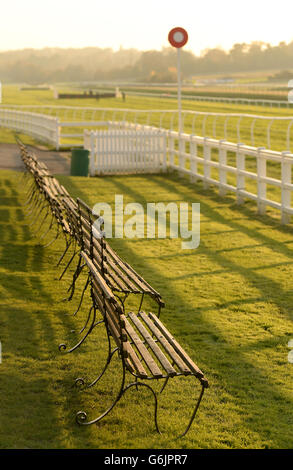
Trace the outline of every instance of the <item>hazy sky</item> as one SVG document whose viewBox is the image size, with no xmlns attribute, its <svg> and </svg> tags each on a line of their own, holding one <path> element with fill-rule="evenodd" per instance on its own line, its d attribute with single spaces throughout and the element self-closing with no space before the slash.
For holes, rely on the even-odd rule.
<svg viewBox="0 0 293 470">
<path fill-rule="evenodd" d="M 34 48 L 53 47 L 83 47 L 87 46 L 110 47 L 116 50 L 121 46 L 125 48 L 133 47 L 144 50 L 157 49 L 168 45 L 167 37 L 169 30 L 175 26 L 181 26 L 187 29 L 189 36 L 189 41 L 185 48 L 198 54 L 202 49 L 218 46 L 228 49 L 236 42 L 249 42 L 259 40 L 276 44 L 282 41 L 289 42 L 293 40 L 293 26 L 292 22 L 293 2 L 286 0 L 271 1 L 265 0 L 150 0 L 146 1 L 132 0 L 0 0 L 0 50 L 19 49 L 30 47 Z"/>
</svg>

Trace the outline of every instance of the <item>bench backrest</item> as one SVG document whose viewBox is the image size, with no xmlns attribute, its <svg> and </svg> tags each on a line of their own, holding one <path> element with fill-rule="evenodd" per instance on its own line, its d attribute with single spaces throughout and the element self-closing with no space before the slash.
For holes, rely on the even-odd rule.
<svg viewBox="0 0 293 470">
<path fill-rule="evenodd" d="M 122 308 L 119 304 L 113 293 L 103 278 L 96 269 L 94 264 L 86 252 L 80 252 L 88 267 L 91 278 L 91 294 L 95 307 L 99 309 L 103 316 L 107 328 L 119 349 L 121 357 L 127 369 L 132 372 L 137 372 L 142 377 L 147 375 L 133 348 L 130 341 L 125 328 L 126 318 Z"/>
<path fill-rule="evenodd" d="M 97 269 L 103 272 L 106 281 L 112 290 L 125 293 L 146 294 L 154 298 L 159 305 L 163 306 L 164 304 L 159 293 L 154 289 L 127 263 L 123 261 L 104 238 L 99 236 L 99 230 L 93 225 L 99 217 L 94 215 L 88 205 L 78 198 L 77 201 L 79 211 L 81 232 L 84 239 L 83 247 L 89 254 Z"/>
</svg>

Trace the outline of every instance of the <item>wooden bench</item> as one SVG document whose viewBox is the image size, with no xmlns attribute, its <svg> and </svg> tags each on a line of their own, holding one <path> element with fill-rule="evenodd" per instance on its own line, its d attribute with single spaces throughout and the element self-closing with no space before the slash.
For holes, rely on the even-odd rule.
<svg viewBox="0 0 293 470">
<path fill-rule="evenodd" d="M 59 182 L 55 177 L 51 175 L 47 167 L 44 163 L 39 162 L 37 158 L 20 142 L 18 142 L 21 150 L 21 156 L 27 170 L 32 176 L 33 183 L 31 193 L 28 202 L 31 203 L 31 210 L 28 215 L 36 213 L 36 218 L 30 223 L 30 227 L 34 225 L 35 221 L 39 221 L 42 210 L 47 209 L 44 219 L 43 217 L 36 232 L 38 233 L 49 214 L 51 213 L 51 221 L 47 230 L 40 238 L 40 240 L 49 232 L 55 221 L 57 225 L 57 232 L 53 241 L 45 246 L 48 246 L 59 237 L 60 229 L 65 238 L 66 245 L 65 250 L 57 264 L 58 266 L 65 255 L 71 243 L 73 236 L 70 228 L 64 214 L 65 209 L 62 201 L 66 198 L 71 200 L 73 204 L 76 204 L 74 200 L 69 194 L 67 190 Z M 39 208 L 42 203 L 41 210 Z"/>
<path fill-rule="evenodd" d="M 79 259 L 73 278 L 71 286 L 71 293 L 69 298 L 71 299 L 74 291 L 77 279 L 85 265 L 82 261 L 82 253 L 86 253 L 91 260 L 95 268 L 115 297 L 124 312 L 125 307 L 125 303 L 129 295 L 133 294 L 137 297 L 140 295 L 138 311 L 141 310 L 145 296 L 149 296 L 157 303 L 158 316 L 160 315 L 161 309 L 165 305 L 159 293 L 141 276 L 114 251 L 104 237 L 98 236 L 97 231 L 94 226 L 96 218 L 88 205 L 78 198 L 76 207 L 69 199 L 64 199 L 63 203 L 68 217 L 68 224 L 80 248 Z M 69 353 L 73 351 L 82 344 L 91 332 L 95 325 L 90 323 L 87 316 L 85 325 L 79 330 L 85 333 L 83 338 L 77 342 L 77 344 L 68 349 L 65 343 L 59 344 L 59 350 Z M 89 279 L 87 279 L 83 288 L 80 301 L 74 315 L 80 310 L 84 295 L 89 283 Z M 88 330 L 85 329 L 89 326 Z"/>
<path fill-rule="evenodd" d="M 94 383 L 98 382 L 105 372 L 115 352 L 118 351 L 122 368 L 122 380 L 118 394 L 110 407 L 95 419 L 87 421 L 87 414 L 83 411 L 79 411 L 76 416 L 77 424 L 86 425 L 97 423 L 109 413 L 127 390 L 135 386 L 137 389 L 140 385 L 147 388 L 152 392 L 155 402 L 155 428 L 160 433 L 157 418 L 157 412 L 158 404 L 157 395 L 151 386 L 141 380 L 164 380 L 162 392 L 170 378 L 182 376 L 193 376 L 199 381 L 201 389 L 189 422 L 182 436 L 186 434 L 194 419 L 205 390 L 208 386 L 208 382 L 203 373 L 176 340 L 155 314 L 141 311 L 137 314 L 133 312 L 125 313 L 111 290 L 86 252 L 82 252 L 81 254 L 89 270 L 91 286 L 91 294 L 93 302 L 93 324 L 96 320 L 97 309 L 102 315 L 103 322 L 106 328 L 109 346 L 108 355 L 104 369 Z M 134 380 L 126 386 L 126 375 L 128 371 Z M 111 338 L 115 341 L 116 347 L 112 349 Z"/>
</svg>

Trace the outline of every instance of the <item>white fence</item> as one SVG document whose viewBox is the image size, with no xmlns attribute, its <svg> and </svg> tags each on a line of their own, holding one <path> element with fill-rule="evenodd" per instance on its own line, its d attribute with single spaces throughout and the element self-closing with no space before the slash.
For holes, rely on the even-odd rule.
<svg viewBox="0 0 293 470">
<path fill-rule="evenodd" d="M 138 129 L 115 129 L 115 123 L 112 123 L 112 129 L 108 130 L 89 131 L 85 131 L 84 136 L 84 147 L 90 151 L 90 172 L 91 176 L 104 174 L 129 173 L 145 173 L 158 172 L 162 170 L 166 170 L 166 137 L 165 133 L 155 128 L 146 128 L 142 126 Z"/>
<path fill-rule="evenodd" d="M 55 147 L 58 150 L 63 147 L 72 147 L 81 145 L 83 137 L 84 128 L 93 127 L 101 127 L 108 126 L 108 122 L 104 121 L 79 121 L 75 122 L 71 121 L 61 121 L 59 117 L 28 111 L 20 111 L 13 109 L 0 108 L 0 127 L 8 128 L 21 133 L 26 134 Z M 70 132 L 63 132 L 63 129 L 72 131 Z"/>
<path fill-rule="evenodd" d="M 291 206 L 291 195 L 293 188 L 291 180 L 293 156 L 290 152 L 278 152 L 225 141 L 183 134 L 179 136 L 177 132 L 169 131 L 167 149 L 168 155 L 167 166 L 190 176 L 192 181 L 201 180 L 206 188 L 210 185 L 218 187 L 220 195 L 225 195 L 227 191 L 235 193 L 238 204 L 242 204 L 245 199 L 256 201 L 259 214 L 265 214 L 267 205 L 280 211 L 282 223 L 289 223 L 293 210 Z"/>
<path fill-rule="evenodd" d="M 265 116 L 236 113 L 214 113 L 183 110 L 182 114 L 183 132 L 218 139 L 224 139 L 235 143 L 244 142 L 252 146 L 264 146 L 280 151 L 293 150 L 292 140 L 293 124 L 293 116 Z M 74 133 L 72 128 L 67 141 L 63 141 L 62 127 L 74 127 L 79 123 L 81 128 L 93 126 L 99 121 L 125 121 L 150 126 L 154 126 L 164 129 L 178 130 L 178 110 L 141 110 L 118 108 L 104 108 L 61 106 L 17 106 L 9 105 L 9 108 L 54 116 L 59 118 L 60 133 L 59 146 L 72 146 L 82 136 L 83 130 L 78 133 Z"/>
<path fill-rule="evenodd" d="M 256 98 L 232 97 L 221 97 L 202 95 L 194 95 L 182 94 L 182 100 L 205 102 L 228 103 L 242 105 L 275 107 L 282 108 L 280 107 L 288 108 L 292 107 L 293 103 L 290 103 L 289 100 L 280 100 Z M 154 98 L 173 99 L 177 99 L 177 95 L 173 93 L 163 92 L 157 93 L 147 92 L 129 91 L 125 91 L 126 95 L 135 96 L 142 96 Z"/>
<path fill-rule="evenodd" d="M 27 134 L 39 140 L 53 145 L 59 148 L 59 122 L 58 118 L 36 113 L 19 111 L 12 109 L 0 109 L 0 127 L 8 128 L 21 133 Z"/>
<path fill-rule="evenodd" d="M 291 194 L 293 189 L 292 176 L 293 154 L 287 151 L 279 152 L 266 149 L 262 147 L 257 148 L 239 143 L 237 144 L 223 140 L 219 140 L 187 134 L 180 134 L 174 131 L 160 130 L 160 139 L 164 134 L 165 138 L 164 145 L 165 155 L 160 157 L 164 168 L 168 168 L 190 176 L 191 182 L 202 181 L 205 188 L 216 185 L 220 195 L 224 195 L 228 192 L 234 193 L 238 204 L 242 204 L 246 200 L 256 201 L 259 214 L 265 214 L 267 206 L 278 210 L 281 215 L 281 220 L 283 224 L 289 223 L 293 210 L 291 206 Z M 153 128 L 125 122 L 114 122 L 109 124 L 111 128 L 123 130 L 133 130 L 146 132 L 149 130 L 153 132 Z M 87 146 L 96 156 L 98 150 L 94 143 L 94 136 L 90 142 L 91 133 L 86 133 Z M 159 164 L 158 169 L 163 167 Z"/>
</svg>

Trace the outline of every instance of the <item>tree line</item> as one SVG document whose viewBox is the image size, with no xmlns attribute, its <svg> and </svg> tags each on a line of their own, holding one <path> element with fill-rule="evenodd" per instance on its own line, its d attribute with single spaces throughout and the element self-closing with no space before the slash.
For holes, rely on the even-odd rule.
<svg viewBox="0 0 293 470">
<path fill-rule="evenodd" d="M 46 48 L 42 49 L 26 49 L 15 51 L 0 52 L 0 81 L 5 82 L 38 84 L 43 83 L 118 80 L 131 80 L 155 82 L 169 82 L 176 81 L 176 49 L 169 47 L 158 50 L 140 51 L 136 49 L 122 49 L 115 51 L 110 48 L 87 47 L 79 49 Z M 287 44 L 283 42 L 275 46 L 259 41 L 248 43 L 235 44 L 228 52 L 220 48 L 206 49 L 198 56 L 186 49 L 182 49 L 182 72 L 185 79 L 194 75 L 203 74 L 226 73 L 280 69 L 293 69 L 293 41 Z"/>
</svg>

